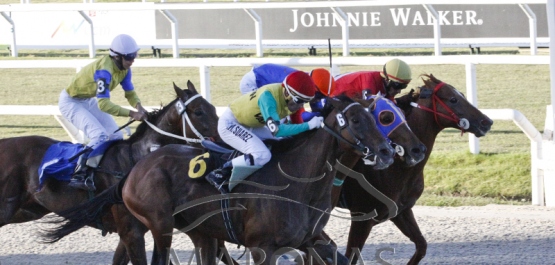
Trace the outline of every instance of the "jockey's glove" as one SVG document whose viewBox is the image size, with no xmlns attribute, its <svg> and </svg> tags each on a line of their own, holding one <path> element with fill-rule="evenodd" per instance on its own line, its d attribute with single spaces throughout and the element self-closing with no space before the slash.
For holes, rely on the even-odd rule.
<svg viewBox="0 0 555 265">
<path fill-rule="evenodd" d="M 317 116 L 315 117 L 313 117 L 309 122 L 308 120 L 309 129 L 311 130 L 316 128 L 320 128 L 322 125 L 323 119 L 324 121 L 323 117 Z"/>
</svg>

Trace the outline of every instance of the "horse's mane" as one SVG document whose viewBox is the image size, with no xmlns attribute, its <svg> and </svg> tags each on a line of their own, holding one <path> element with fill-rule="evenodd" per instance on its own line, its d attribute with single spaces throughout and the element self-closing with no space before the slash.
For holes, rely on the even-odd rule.
<svg viewBox="0 0 555 265">
<path fill-rule="evenodd" d="M 424 87 L 417 87 L 416 90 L 411 88 L 410 92 L 400 97 L 396 98 L 397 106 L 404 112 L 406 116 L 410 115 L 413 108 L 410 104 L 417 101 L 420 96 L 422 89 L 434 89 L 435 85 L 443 82 L 433 76 L 433 74 L 421 74 L 420 77 L 424 83 Z"/>
</svg>

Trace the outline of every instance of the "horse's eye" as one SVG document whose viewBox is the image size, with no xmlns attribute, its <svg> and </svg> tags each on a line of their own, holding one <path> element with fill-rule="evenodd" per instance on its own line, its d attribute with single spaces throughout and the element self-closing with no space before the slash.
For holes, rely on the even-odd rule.
<svg viewBox="0 0 555 265">
<path fill-rule="evenodd" d="M 352 123 L 357 124 L 359 123 L 359 120 L 355 118 L 352 118 L 351 121 Z"/>
<path fill-rule="evenodd" d="M 458 102 L 458 99 L 454 97 L 452 97 L 451 99 L 450 97 L 450 101 L 449 99 L 450 103 L 452 103 L 454 104 Z"/>
<path fill-rule="evenodd" d="M 194 113 L 195 115 L 199 116 L 203 115 L 203 111 L 201 110 L 195 110 Z"/>
</svg>

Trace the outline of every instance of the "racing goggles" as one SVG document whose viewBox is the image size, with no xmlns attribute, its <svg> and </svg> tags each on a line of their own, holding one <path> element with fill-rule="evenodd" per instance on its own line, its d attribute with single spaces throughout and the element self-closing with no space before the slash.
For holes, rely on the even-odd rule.
<svg viewBox="0 0 555 265">
<path fill-rule="evenodd" d="M 116 54 L 123 57 L 126 61 L 132 61 L 137 57 L 138 53 L 136 52 L 131 53 L 127 54 L 122 54 L 111 49 L 109 50 Z"/>
<path fill-rule="evenodd" d="M 390 80 L 389 81 L 389 87 L 395 89 L 395 90 L 399 90 L 403 89 L 407 87 L 407 84 L 405 83 L 401 83 Z"/>
</svg>

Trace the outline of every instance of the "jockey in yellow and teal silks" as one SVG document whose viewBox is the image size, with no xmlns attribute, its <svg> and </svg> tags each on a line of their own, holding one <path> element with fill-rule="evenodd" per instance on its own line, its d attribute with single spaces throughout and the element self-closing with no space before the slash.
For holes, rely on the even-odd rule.
<svg viewBox="0 0 555 265">
<path fill-rule="evenodd" d="M 211 172 L 206 176 L 207 180 L 225 194 L 227 188 L 222 185 L 230 176 L 232 168 L 237 166 L 248 167 L 261 167 L 271 159 L 271 152 L 261 140 L 277 137 L 282 137 L 295 135 L 305 131 L 320 127 L 323 120 L 323 117 L 314 117 L 310 121 L 297 124 L 280 123 L 281 119 L 296 112 L 314 97 L 316 88 L 311 78 L 306 72 L 296 71 L 289 74 L 282 83 L 266 85 L 255 91 L 244 95 L 233 101 L 220 117 L 218 124 L 218 131 L 223 141 L 244 154 L 228 162 L 222 167 Z"/>
</svg>

